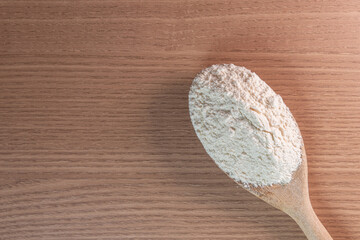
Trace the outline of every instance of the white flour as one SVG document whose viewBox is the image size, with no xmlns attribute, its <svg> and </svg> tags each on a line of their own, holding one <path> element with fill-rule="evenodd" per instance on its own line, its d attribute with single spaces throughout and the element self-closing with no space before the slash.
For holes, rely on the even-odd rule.
<svg viewBox="0 0 360 240">
<path fill-rule="evenodd" d="M 297 124 L 291 113 L 280 96 L 275 93 L 271 88 L 254 73 L 243 67 L 239 67 L 232 64 L 214 65 L 202 71 L 194 80 L 189 93 L 189 107 L 191 119 L 197 135 L 207 152 L 221 169 L 237 182 L 241 181 L 246 187 L 250 184 L 254 186 L 264 186 L 276 184 L 285 184 L 291 181 L 292 174 L 298 167 L 302 161 L 301 156 L 302 138 Z"/>
</svg>

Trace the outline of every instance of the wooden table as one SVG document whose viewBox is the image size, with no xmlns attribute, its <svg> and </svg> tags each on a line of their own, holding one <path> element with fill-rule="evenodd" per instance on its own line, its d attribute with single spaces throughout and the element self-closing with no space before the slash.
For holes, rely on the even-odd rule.
<svg viewBox="0 0 360 240">
<path fill-rule="evenodd" d="M 288 216 L 264 203 L 237 186 L 218 169 L 206 153 L 195 135 L 189 118 L 187 93 L 193 78 L 201 69 L 215 63 L 232 63 L 245 66 L 254 71 L 282 96 L 299 123 L 308 153 L 311 200 L 317 213 L 335 240 L 360 239 L 360 2 L 355 0 L 315 1 L 225 1 L 193 1 L 48 0 L 0 0 L 0 239 L 188 239 L 305 240 L 304 234 Z"/>
</svg>

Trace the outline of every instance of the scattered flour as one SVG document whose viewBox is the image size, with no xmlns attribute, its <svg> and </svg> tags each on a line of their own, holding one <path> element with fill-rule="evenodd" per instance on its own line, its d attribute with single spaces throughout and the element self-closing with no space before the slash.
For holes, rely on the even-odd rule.
<svg viewBox="0 0 360 240">
<path fill-rule="evenodd" d="M 221 169 L 236 181 L 246 186 L 266 186 L 276 184 L 285 184 L 291 181 L 292 174 L 298 167 L 302 160 L 301 156 L 302 138 L 297 124 L 291 113 L 280 96 L 275 93 L 271 88 L 254 73 L 243 67 L 239 67 L 232 64 L 225 64 L 221 65 L 214 65 L 203 70 L 193 81 L 189 94 L 189 107 L 191 119 L 197 135 L 207 152 Z"/>
</svg>

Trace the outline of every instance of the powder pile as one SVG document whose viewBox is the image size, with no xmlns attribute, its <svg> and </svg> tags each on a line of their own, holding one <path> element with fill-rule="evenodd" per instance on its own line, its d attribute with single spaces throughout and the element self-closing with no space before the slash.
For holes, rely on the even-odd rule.
<svg viewBox="0 0 360 240">
<path fill-rule="evenodd" d="M 254 73 L 243 67 L 239 67 L 232 64 L 224 64 L 222 65 L 214 65 L 205 69 L 197 75 L 192 84 L 189 94 L 189 107 L 192 123 L 197 135 L 206 151 L 220 168 L 236 181 L 241 183 L 245 186 L 267 186 L 275 184 L 285 184 L 291 182 L 292 174 L 301 163 L 301 148 L 303 143 L 299 128 L 294 118 L 280 96 L 275 93 L 271 88 Z"/>
</svg>

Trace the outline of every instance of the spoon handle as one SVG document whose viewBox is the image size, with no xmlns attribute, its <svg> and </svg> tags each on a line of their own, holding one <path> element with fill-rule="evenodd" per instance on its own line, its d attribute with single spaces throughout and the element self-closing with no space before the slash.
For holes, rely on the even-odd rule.
<svg viewBox="0 0 360 240">
<path fill-rule="evenodd" d="M 303 231 L 308 239 L 311 240 L 333 240 L 333 239 L 318 218 L 311 205 L 310 200 L 308 200 L 304 202 L 303 206 L 299 206 L 296 210 L 289 214 L 297 223 Z"/>
</svg>

